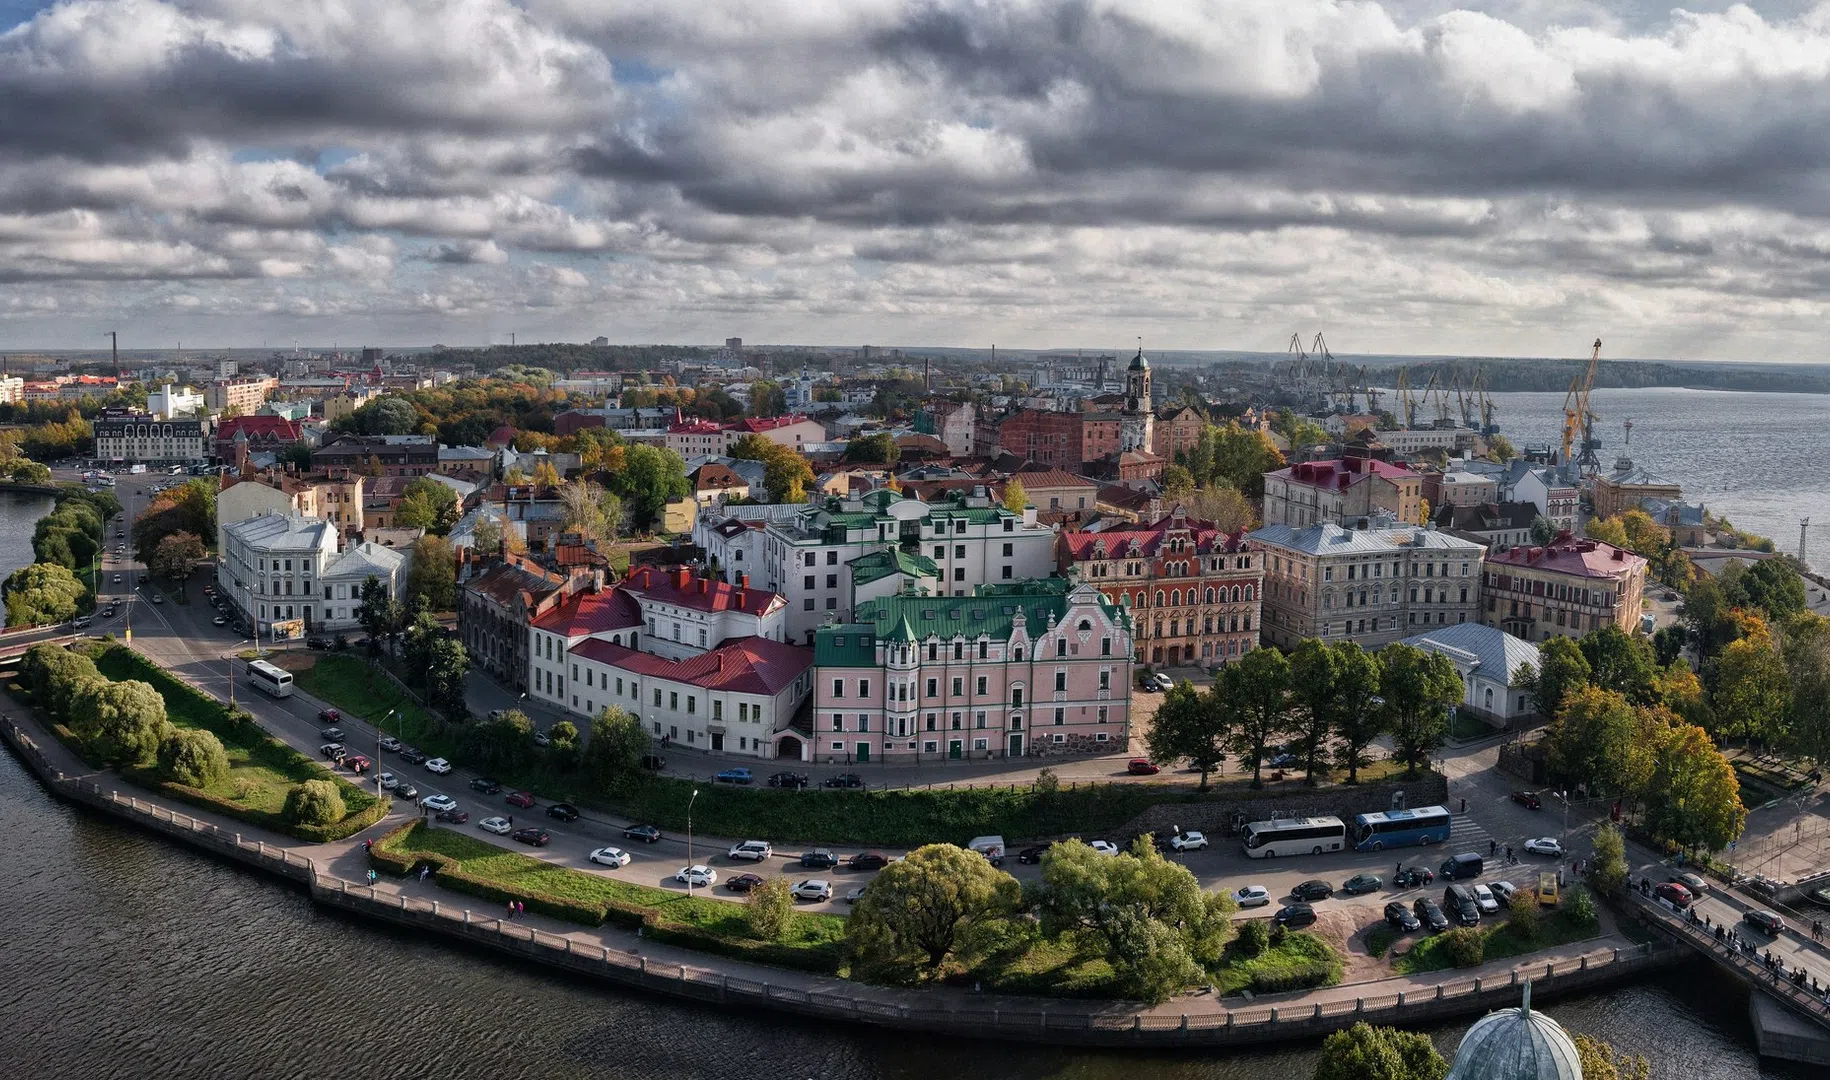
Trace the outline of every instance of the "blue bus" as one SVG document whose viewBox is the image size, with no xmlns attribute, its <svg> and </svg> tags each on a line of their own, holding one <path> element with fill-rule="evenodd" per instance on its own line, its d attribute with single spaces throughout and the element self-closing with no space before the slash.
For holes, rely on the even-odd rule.
<svg viewBox="0 0 1830 1080">
<path fill-rule="evenodd" d="M 1432 806 L 1415 809 L 1355 815 L 1352 837 L 1354 845 L 1359 851 L 1378 851 L 1384 848 L 1442 843 L 1449 839 L 1451 830 L 1451 814 L 1444 806 Z"/>
</svg>

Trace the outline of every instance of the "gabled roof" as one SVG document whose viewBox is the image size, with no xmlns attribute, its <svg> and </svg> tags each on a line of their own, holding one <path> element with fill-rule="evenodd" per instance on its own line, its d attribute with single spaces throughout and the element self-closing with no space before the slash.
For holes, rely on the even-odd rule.
<svg viewBox="0 0 1830 1080">
<path fill-rule="evenodd" d="M 1493 568 L 1502 571 L 1511 568 L 1541 570 L 1594 579 L 1611 579 L 1646 565 L 1646 560 L 1638 555 L 1596 540 L 1575 538 L 1565 531 L 1546 546 L 1518 546 L 1502 553 L 1490 554 L 1486 561 Z"/>
<path fill-rule="evenodd" d="M 1018 613 L 1024 616 L 1028 633 L 1034 636 L 1065 615 L 1075 583 L 1055 575 L 1006 585 L 980 585 L 973 596 L 959 597 L 897 594 L 860 603 L 854 610 L 852 623 L 824 627 L 815 634 L 816 662 L 821 666 L 875 666 L 874 641 L 892 639 L 900 632 L 915 640 L 987 637 L 1006 641 L 1012 634 Z M 1095 590 L 1089 590 L 1088 596 L 1118 622 L 1123 612 Z"/>
<path fill-rule="evenodd" d="M 749 488 L 749 482 L 725 465 L 714 463 L 708 463 L 693 471 L 692 478 L 697 491 L 720 490 L 734 488 Z"/>
<path fill-rule="evenodd" d="M 634 597 L 618 589 L 613 591 L 579 592 L 569 597 L 552 610 L 533 621 L 532 625 L 541 630 L 567 639 L 615 630 L 641 627 L 643 623 L 639 607 Z"/>
<path fill-rule="evenodd" d="M 685 567 L 668 572 L 651 566 L 644 566 L 632 571 L 618 591 L 626 590 L 648 600 L 711 612 L 738 611 L 759 616 L 777 607 L 785 606 L 786 602 L 779 594 L 763 589 L 734 585 L 724 581 L 693 576 Z"/>
<path fill-rule="evenodd" d="M 372 574 L 385 580 L 393 578 L 402 570 L 407 560 L 399 551 L 368 542 L 364 542 L 351 547 L 329 564 L 323 571 L 321 576 L 326 578 L 337 577 L 364 578 Z"/>
<path fill-rule="evenodd" d="M 233 441 L 239 435 L 246 435 L 250 442 L 259 439 L 295 442 L 301 438 L 299 422 L 284 417 L 266 414 L 231 417 L 217 425 L 217 441 Z"/>
<path fill-rule="evenodd" d="M 729 430 L 746 433 L 759 433 L 774 430 L 783 427 L 809 421 L 809 417 L 802 414 L 790 414 L 782 416 L 763 418 L 750 417 L 735 421 L 724 426 Z"/>
<path fill-rule="evenodd" d="M 1444 504 L 1436 510 L 1431 519 L 1438 528 L 1452 528 L 1470 532 L 1488 532 L 1500 530 L 1527 530 L 1538 515 L 1536 505 L 1528 502 L 1485 502 L 1473 505 Z"/>
<path fill-rule="evenodd" d="M 1246 534 L 1242 531 L 1229 536 L 1210 523 L 1184 517 L 1179 521 L 1173 512 L 1153 524 L 1121 527 L 1098 532 L 1063 533 L 1060 538 L 1061 550 L 1076 561 L 1100 558 L 1122 558 L 1134 551 L 1144 557 L 1154 557 L 1162 553 L 1168 534 L 1179 529 L 1191 534 L 1195 543 L 1195 554 L 1238 551 L 1244 544 Z"/>
<path fill-rule="evenodd" d="M 588 639 L 569 649 L 571 655 L 644 676 L 691 685 L 710 690 L 773 696 L 794 683 L 813 663 L 813 651 L 754 635 L 731 640 L 709 652 L 680 662 L 638 651 L 597 638 Z"/>
<path fill-rule="evenodd" d="M 1060 488 L 1098 488 L 1095 482 L 1069 473 L 1057 468 L 1026 468 L 1017 472 L 1013 478 L 1019 481 L 1027 491 L 1038 490 L 1050 490 Z"/>
<path fill-rule="evenodd" d="M 224 531 L 250 546 L 269 551 L 315 551 L 328 546 L 334 551 L 336 540 L 336 533 L 332 523 L 313 519 L 306 519 L 285 514 L 262 514 L 224 526 Z"/>
<path fill-rule="evenodd" d="M 1540 660 L 1539 647 L 1498 628 L 1471 622 L 1438 628 L 1404 639 L 1403 644 L 1444 654 L 1465 665 L 1479 670 L 1481 674 L 1511 685 L 1511 678 L 1521 665 L 1528 665 L 1535 671 Z"/>
<path fill-rule="evenodd" d="M 916 578 L 938 579 L 940 575 L 939 567 L 929 558 L 904 551 L 899 548 L 887 548 L 864 555 L 849 562 L 855 587 L 867 584 L 895 574 L 901 574 Z"/>
</svg>

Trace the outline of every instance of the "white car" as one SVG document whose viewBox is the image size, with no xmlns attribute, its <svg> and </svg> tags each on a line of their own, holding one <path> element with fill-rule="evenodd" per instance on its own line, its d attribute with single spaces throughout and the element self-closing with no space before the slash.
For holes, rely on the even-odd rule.
<svg viewBox="0 0 1830 1080">
<path fill-rule="evenodd" d="M 1175 851 L 1182 852 L 1205 850 L 1209 845 L 1209 841 L 1201 831 L 1191 831 L 1182 833 L 1172 837 L 1169 842 L 1169 846 Z"/>
<path fill-rule="evenodd" d="M 446 759 L 441 757 L 428 760 L 424 766 L 430 772 L 441 775 L 450 773 L 452 769 L 451 763 Z"/>
<path fill-rule="evenodd" d="M 1549 837 L 1528 839 L 1523 846 L 1528 853 L 1557 857 L 1561 857 L 1564 853 L 1563 847 L 1557 839 Z"/>
<path fill-rule="evenodd" d="M 455 799 L 448 795 L 442 794 L 429 794 L 422 799 L 420 805 L 425 808 L 434 812 L 455 810 L 458 804 Z"/>
<path fill-rule="evenodd" d="M 393 773 L 384 771 L 378 774 L 378 780 L 380 785 L 383 790 L 391 791 L 396 789 L 399 784 L 399 779 Z"/>
<path fill-rule="evenodd" d="M 854 904 L 863 898 L 866 890 L 866 886 L 861 885 L 853 888 L 843 895 L 843 901 L 849 904 Z"/>
<path fill-rule="evenodd" d="M 1232 895 L 1234 901 L 1239 908 L 1246 908 L 1268 906 L 1272 900 L 1270 892 L 1266 887 L 1259 885 L 1247 885 L 1236 890 Z"/>
<path fill-rule="evenodd" d="M 709 887 L 717 881 L 717 875 L 714 870 L 704 865 L 695 865 L 683 868 L 674 875 L 674 880 L 692 887 Z"/>
<path fill-rule="evenodd" d="M 728 857 L 734 860 L 764 861 L 772 857 L 772 846 L 767 842 L 763 841 L 747 840 L 733 847 L 727 853 Z"/>
<path fill-rule="evenodd" d="M 1496 913 L 1500 906 L 1494 894 L 1486 884 L 1476 882 L 1472 887 L 1478 907 L 1483 914 L 1489 914 Z"/>
<path fill-rule="evenodd" d="M 513 829 L 512 824 L 504 817 L 497 816 L 485 819 L 479 823 L 479 828 L 497 835 L 508 835 Z"/>
<path fill-rule="evenodd" d="M 1088 846 L 1101 855 L 1114 856 L 1120 854 L 1120 849 L 1114 844 L 1109 841 L 1096 839 L 1088 842 Z"/>
<path fill-rule="evenodd" d="M 616 847 L 604 847 L 592 851 L 588 857 L 591 862 L 613 868 L 620 868 L 629 864 L 632 860 L 629 854 Z"/>
<path fill-rule="evenodd" d="M 792 887 L 792 894 L 796 899 L 816 901 L 825 901 L 831 899 L 832 889 L 830 882 L 819 879 L 807 879 L 799 882 Z"/>
<path fill-rule="evenodd" d="M 381 749 L 390 752 L 397 752 L 402 748 L 402 744 L 398 739 L 392 736 L 388 736 L 380 739 L 378 744 Z"/>
</svg>

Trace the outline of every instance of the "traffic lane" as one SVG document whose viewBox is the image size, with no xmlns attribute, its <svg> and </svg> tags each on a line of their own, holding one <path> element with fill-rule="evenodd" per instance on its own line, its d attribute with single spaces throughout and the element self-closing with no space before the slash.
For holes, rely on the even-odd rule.
<svg viewBox="0 0 1830 1080">
<path fill-rule="evenodd" d="M 1747 910 L 1763 910 L 1741 902 L 1740 898 L 1727 896 L 1712 889 L 1693 904 L 1699 918 L 1708 917 L 1711 923 L 1731 928 L 1759 954 L 1772 953 L 1785 961 L 1788 970 L 1800 965 L 1822 985 L 1830 984 L 1830 960 L 1799 931 L 1808 929 L 1808 924 L 1803 927 L 1794 926 L 1791 919 L 1786 919 L 1786 930 L 1776 937 L 1770 936 L 1743 920 Z"/>
</svg>

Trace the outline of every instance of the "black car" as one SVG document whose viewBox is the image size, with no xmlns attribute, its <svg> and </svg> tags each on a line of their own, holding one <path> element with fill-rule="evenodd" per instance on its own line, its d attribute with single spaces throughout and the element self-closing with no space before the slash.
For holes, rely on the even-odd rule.
<svg viewBox="0 0 1830 1080">
<path fill-rule="evenodd" d="M 568 822 L 576 821 L 580 815 L 579 809 L 569 804 L 563 803 L 555 803 L 546 808 L 546 816 Z"/>
<path fill-rule="evenodd" d="M 345 734 L 341 728 L 333 726 L 322 728 L 319 735 L 328 741 L 335 742 L 340 742 L 345 738 Z"/>
<path fill-rule="evenodd" d="M 436 820 L 447 823 L 463 824 L 468 821 L 468 813 L 458 809 L 440 810 L 436 815 Z"/>
<path fill-rule="evenodd" d="M 1743 917 L 1743 921 L 1770 936 L 1777 937 L 1785 928 L 1785 924 L 1781 916 L 1773 912 L 1761 910 L 1754 910 L 1746 913 Z"/>
<path fill-rule="evenodd" d="M 394 797 L 404 800 L 411 800 L 417 798 L 419 792 L 417 788 L 409 782 L 402 780 L 393 791 Z"/>
<path fill-rule="evenodd" d="M 865 783 L 862 777 L 855 773 L 844 773 L 827 778 L 822 783 L 823 788 L 844 789 L 863 788 Z"/>
<path fill-rule="evenodd" d="M 648 754 L 643 756 L 640 763 L 643 768 L 655 771 L 659 771 L 665 767 L 665 759 L 662 755 Z"/>
<path fill-rule="evenodd" d="M 1291 928 L 1296 928 L 1311 925 L 1316 922 L 1316 913 L 1311 905 L 1304 903 L 1297 903 L 1284 906 L 1274 915 L 1274 921 L 1279 925 Z"/>
<path fill-rule="evenodd" d="M 1020 864 L 1038 864 L 1051 845 L 1045 845 L 1030 846 L 1019 851 L 1017 857 Z"/>
<path fill-rule="evenodd" d="M 800 789 L 808 786 L 809 780 L 808 775 L 787 771 L 772 774 L 768 779 L 768 786 L 778 788 Z"/>
<path fill-rule="evenodd" d="M 1434 882 L 1435 875 L 1432 870 L 1422 867 L 1410 867 L 1399 870 L 1394 876 L 1394 885 L 1398 888 L 1409 888 L 1425 886 Z"/>
<path fill-rule="evenodd" d="M 749 893 L 764 883 L 764 879 L 759 875 L 752 873 L 742 873 L 727 878 L 724 883 L 724 887 L 729 891 L 736 893 Z"/>
<path fill-rule="evenodd" d="M 623 837 L 648 843 L 658 842 L 662 837 L 662 833 L 657 827 L 650 825 L 633 825 L 622 832 Z"/>
<path fill-rule="evenodd" d="M 871 871 L 883 869 L 888 863 L 888 858 L 879 852 L 870 851 L 856 854 L 848 860 L 848 865 L 852 870 L 863 871 Z"/>
<path fill-rule="evenodd" d="M 478 777 L 470 780 L 470 787 L 474 790 L 484 794 L 496 794 L 502 790 L 502 785 L 497 781 L 488 777 Z"/>
<path fill-rule="evenodd" d="M 817 849 L 800 854 L 799 865 L 804 868 L 813 869 L 826 869 L 835 867 L 840 863 L 836 855 L 825 849 Z"/>
<path fill-rule="evenodd" d="M 550 834 L 542 829 L 534 827 L 516 829 L 512 836 L 515 841 L 539 847 L 546 846 L 550 841 Z"/>
<path fill-rule="evenodd" d="M 422 764 L 428 759 L 428 755 L 419 749 L 412 747 L 406 747 L 401 750 L 399 756 L 404 760 L 412 764 Z"/>
<path fill-rule="evenodd" d="M 1291 894 L 1295 899 L 1302 901 L 1311 901 L 1329 898 L 1335 889 L 1329 882 L 1318 879 L 1312 879 L 1301 883 L 1292 889 Z"/>
<path fill-rule="evenodd" d="M 322 637 L 314 636 L 307 638 L 306 642 L 308 649 L 323 650 L 331 648 L 329 639 Z"/>
<path fill-rule="evenodd" d="M 1384 915 L 1387 925 L 1402 932 L 1408 932 L 1420 929 L 1421 923 L 1415 914 L 1401 902 L 1393 901 L 1384 906 Z"/>
<path fill-rule="evenodd" d="M 1450 924 L 1447 916 L 1435 901 L 1427 897 L 1420 897 L 1414 902 L 1412 910 L 1416 919 L 1432 933 L 1447 930 Z"/>
</svg>

